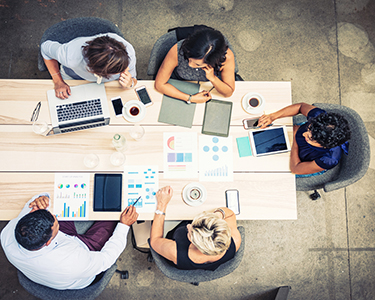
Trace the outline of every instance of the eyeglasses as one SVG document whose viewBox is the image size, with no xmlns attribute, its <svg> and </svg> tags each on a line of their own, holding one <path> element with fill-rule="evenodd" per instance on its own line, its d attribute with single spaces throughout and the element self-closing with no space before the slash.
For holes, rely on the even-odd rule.
<svg viewBox="0 0 375 300">
<path fill-rule="evenodd" d="M 33 112 L 31 117 L 31 121 L 33 122 L 37 121 L 37 118 L 38 120 L 41 104 L 41 102 L 38 102 Z"/>
</svg>

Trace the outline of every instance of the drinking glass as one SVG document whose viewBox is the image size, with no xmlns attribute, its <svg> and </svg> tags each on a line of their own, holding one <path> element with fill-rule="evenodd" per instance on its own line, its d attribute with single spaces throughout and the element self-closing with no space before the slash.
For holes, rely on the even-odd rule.
<svg viewBox="0 0 375 300">
<path fill-rule="evenodd" d="M 92 153 L 90 153 L 85 156 L 83 161 L 85 166 L 88 168 L 95 168 L 99 163 L 99 158 L 96 154 Z"/>
<path fill-rule="evenodd" d="M 144 128 L 140 125 L 138 124 L 136 124 L 132 126 L 130 130 L 130 135 L 133 139 L 138 141 L 139 140 L 143 137 L 145 132 Z"/>
<path fill-rule="evenodd" d="M 33 122 L 32 129 L 34 133 L 41 135 L 45 135 L 49 129 L 48 123 L 44 121 L 40 120 L 38 121 Z"/>
<path fill-rule="evenodd" d="M 110 160 L 111 164 L 115 166 L 120 166 L 124 164 L 126 159 L 125 155 L 121 152 L 115 152 L 111 155 Z"/>
</svg>

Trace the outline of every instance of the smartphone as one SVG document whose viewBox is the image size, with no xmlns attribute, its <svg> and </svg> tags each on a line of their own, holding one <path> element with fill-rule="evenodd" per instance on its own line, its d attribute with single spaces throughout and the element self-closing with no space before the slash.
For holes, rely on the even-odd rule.
<svg viewBox="0 0 375 300">
<path fill-rule="evenodd" d="M 111 100 L 114 110 L 116 117 L 118 117 L 122 116 L 123 103 L 122 102 L 121 97 L 114 97 L 116 98 L 112 98 Z"/>
<path fill-rule="evenodd" d="M 225 193 L 226 197 L 226 206 L 233 211 L 236 215 L 240 214 L 239 194 L 239 191 L 235 189 L 229 189 L 228 191 L 227 189 Z"/>
<path fill-rule="evenodd" d="M 147 107 L 153 104 L 151 99 L 149 95 L 145 86 L 141 86 L 135 89 L 135 90 L 140 101 Z"/>
<path fill-rule="evenodd" d="M 245 119 L 242 121 L 243 123 L 244 128 L 247 130 L 258 126 L 258 120 L 260 119 L 256 118 L 248 118 L 250 119 Z"/>
</svg>

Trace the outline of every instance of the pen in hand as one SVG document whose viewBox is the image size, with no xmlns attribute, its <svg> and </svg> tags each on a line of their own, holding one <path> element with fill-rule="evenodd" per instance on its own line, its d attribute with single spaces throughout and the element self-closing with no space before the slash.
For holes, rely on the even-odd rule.
<svg viewBox="0 0 375 300">
<path fill-rule="evenodd" d="M 135 206 L 135 205 L 141 198 L 141 196 L 139 196 L 137 200 L 131 205 L 134 206 Z"/>
</svg>

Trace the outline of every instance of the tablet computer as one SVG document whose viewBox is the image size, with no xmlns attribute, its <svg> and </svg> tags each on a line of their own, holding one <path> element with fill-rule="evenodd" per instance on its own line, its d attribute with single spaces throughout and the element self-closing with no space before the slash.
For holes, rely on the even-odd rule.
<svg viewBox="0 0 375 300">
<path fill-rule="evenodd" d="M 94 211 L 104 211 L 119 212 L 121 211 L 122 195 L 122 174 L 95 174 L 94 181 Z"/>
<path fill-rule="evenodd" d="M 202 129 L 202 134 L 213 135 L 217 136 L 228 137 L 230 125 L 232 108 L 232 102 L 228 101 L 216 100 L 212 99 L 206 102 L 205 107 L 204 117 Z"/>
<path fill-rule="evenodd" d="M 258 129 L 249 131 L 249 136 L 252 152 L 254 156 L 260 156 L 280 153 L 287 152 L 291 150 L 288 136 L 287 131 L 285 126 L 280 126 L 276 127 L 272 126 L 265 129 Z"/>
</svg>

